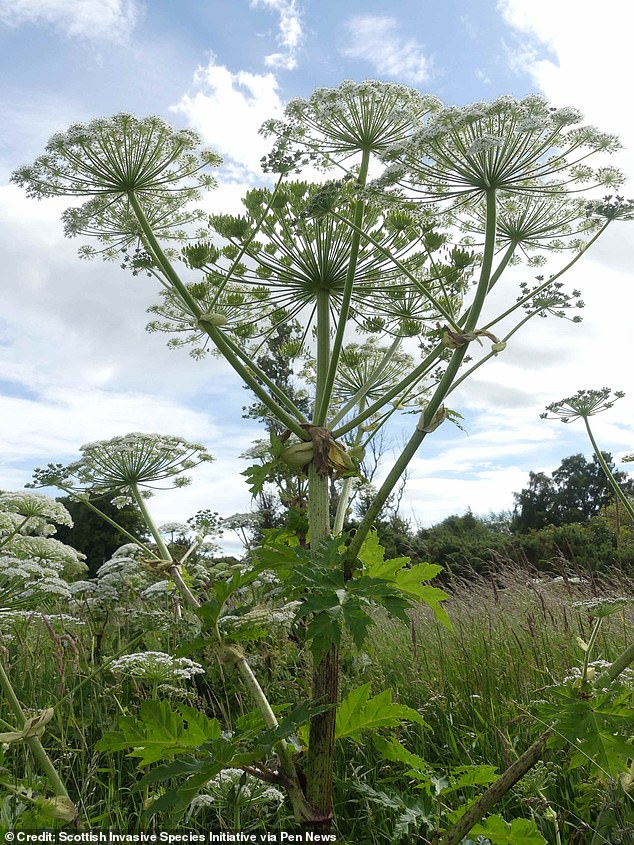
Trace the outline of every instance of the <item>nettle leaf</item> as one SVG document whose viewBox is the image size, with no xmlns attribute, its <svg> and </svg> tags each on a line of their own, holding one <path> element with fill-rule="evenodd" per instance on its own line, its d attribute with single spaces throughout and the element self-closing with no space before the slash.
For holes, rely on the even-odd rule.
<svg viewBox="0 0 634 845">
<path fill-rule="evenodd" d="M 493 845 L 546 845 L 546 841 L 540 832 L 534 820 L 524 819 L 515 819 L 509 824 L 499 816 L 490 816 L 481 824 L 475 825 L 470 832 L 470 835 L 482 835 L 488 838 Z"/>
<path fill-rule="evenodd" d="M 543 718 L 556 722 L 556 733 L 550 743 L 555 743 L 563 737 L 575 749 L 569 764 L 574 768 L 591 762 L 604 773 L 617 778 L 627 767 L 627 760 L 633 755 L 633 747 L 630 740 L 634 718 L 633 695 L 631 690 L 612 690 L 605 694 L 595 697 L 574 687 L 557 687 L 550 690 L 554 698 L 553 702 L 540 706 L 539 713 Z"/>
<path fill-rule="evenodd" d="M 392 702 L 392 690 L 388 688 L 374 697 L 369 698 L 371 684 L 367 683 L 351 691 L 340 704 L 337 713 L 335 732 L 335 739 L 351 739 L 358 742 L 362 733 L 367 730 L 376 730 L 381 727 L 392 727 L 403 721 L 412 721 L 426 728 L 428 726 L 420 714 L 415 710 L 405 705 L 397 704 Z"/>
<path fill-rule="evenodd" d="M 210 719 L 196 709 L 183 704 L 177 704 L 174 711 L 167 701 L 150 700 L 143 702 L 137 716 L 125 716 L 120 719 L 120 730 L 106 733 L 97 744 L 97 751 L 115 751 L 132 749 L 127 756 L 140 758 L 139 767 L 170 758 L 187 752 L 221 736 L 221 727 L 216 719 Z"/>
</svg>

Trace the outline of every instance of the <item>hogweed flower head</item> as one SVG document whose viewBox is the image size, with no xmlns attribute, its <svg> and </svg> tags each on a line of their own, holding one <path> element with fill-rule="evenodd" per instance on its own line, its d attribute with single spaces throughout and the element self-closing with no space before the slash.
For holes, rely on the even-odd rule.
<svg viewBox="0 0 634 845">
<path fill-rule="evenodd" d="M 626 395 L 621 391 L 612 391 L 608 386 L 598 390 L 594 389 L 580 390 L 573 396 L 562 399 L 547 406 L 546 411 L 539 416 L 543 419 L 558 419 L 565 423 L 569 423 L 581 418 L 585 420 L 592 416 L 609 409 L 614 405 L 615 401 Z"/>
<path fill-rule="evenodd" d="M 272 154 L 263 162 L 268 169 L 280 170 L 280 163 L 288 162 L 289 156 L 299 164 L 301 154 L 323 166 L 329 167 L 335 158 L 344 159 L 365 151 L 380 155 L 395 144 L 405 141 L 425 117 L 442 106 L 438 99 L 401 85 L 374 81 L 354 82 L 345 80 L 337 88 L 319 88 L 307 99 L 296 99 L 287 104 L 284 120 L 268 120 L 261 129 L 262 134 L 276 137 L 276 142 Z"/>
<path fill-rule="evenodd" d="M 583 611 L 593 618 L 603 618 L 620 612 L 628 605 L 633 603 L 634 599 L 626 597 L 600 597 L 588 600 L 576 601 L 571 604 L 572 608 Z"/>
<path fill-rule="evenodd" d="M 391 151 L 393 162 L 379 182 L 379 187 L 397 184 L 426 201 L 437 202 L 442 199 L 463 202 L 477 199 L 491 189 L 516 194 L 541 195 L 560 195 L 576 189 L 579 184 L 619 184 L 623 177 L 617 170 L 603 167 L 595 170 L 587 166 L 587 158 L 594 153 L 612 153 L 620 148 L 618 138 L 589 127 L 579 127 L 580 113 L 573 109 L 552 109 L 542 97 L 533 95 L 520 100 L 505 96 L 488 103 L 476 103 L 468 106 L 445 108 L 432 117 L 417 133 Z"/>
<path fill-rule="evenodd" d="M 191 679 L 195 675 L 206 672 L 201 665 L 183 657 L 175 657 L 163 652 L 154 652 L 150 651 L 125 655 L 112 662 L 109 667 L 113 673 L 128 676 L 138 680 L 167 683 Z"/>
<path fill-rule="evenodd" d="M 185 486 L 190 480 L 184 473 L 202 463 L 214 460 L 203 445 L 191 443 L 177 436 L 135 432 L 126 435 L 86 444 L 81 447 L 82 458 L 66 467 L 55 468 L 47 475 L 45 471 L 36 471 L 36 480 L 40 483 L 55 483 L 63 487 L 77 485 L 82 489 L 99 493 L 114 492 L 122 493 L 133 488 L 147 488 L 171 479 L 171 487 Z"/>
<path fill-rule="evenodd" d="M 73 522 L 69 512 L 61 503 L 41 493 L 28 493 L 19 491 L 17 492 L 0 492 L 0 512 L 10 512 L 25 518 L 49 521 L 72 528 Z"/>
<path fill-rule="evenodd" d="M 197 152 L 201 137 L 190 130 L 176 130 L 159 117 L 138 118 L 121 112 L 110 118 L 94 120 L 87 124 L 74 124 L 65 132 L 54 135 L 48 142 L 45 153 L 30 166 L 18 169 L 13 175 L 13 181 L 26 188 L 28 195 L 38 198 L 61 195 L 116 198 L 132 193 L 154 197 L 170 192 L 190 191 L 198 185 L 211 183 L 209 177 L 203 173 L 205 167 L 220 164 L 220 158 L 210 151 Z"/>
</svg>

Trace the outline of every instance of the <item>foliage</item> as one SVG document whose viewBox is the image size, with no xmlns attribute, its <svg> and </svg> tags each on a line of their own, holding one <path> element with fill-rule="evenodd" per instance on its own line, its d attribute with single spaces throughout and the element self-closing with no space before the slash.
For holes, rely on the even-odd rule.
<svg viewBox="0 0 634 845">
<path fill-rule="evenodd" d="M 550 476 L 544 473 L 530 473 L 529 486 L 515 495 L 515 509 L 514 528 L 521 532 L 543 528 L 548 525 L 558 526 L 572 523 L 585 522 L 600 513 L 601 509 L 607 506 L 613 498 L 613 491 L 596 456 L 590 462 L 580 453 L 564 459 L 560 465 Z M 603 457 L 616 481 L 627 495 L 634 496 L 634 480 L 628 478 L 626 473 L 616 470 L 612 456 L 608 453 L 603 453 Z"/>
</svg>

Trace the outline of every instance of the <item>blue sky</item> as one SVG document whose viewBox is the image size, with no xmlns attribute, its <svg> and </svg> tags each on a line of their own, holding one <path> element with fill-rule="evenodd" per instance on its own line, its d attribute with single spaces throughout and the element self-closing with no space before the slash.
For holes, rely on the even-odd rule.
<svg viewBox="0 0 634 845">
<path fill-rule="evenodd" d="M 0 139 L 0 247 L 3 257 L 0 349 L 0 488 L 16 489 L 29 480 L 34 465 L 73 459 L 80 443 L 137 430 L 162 431 L 205 442 L 218 460 L 200 472 L 193 487 L 155 501 L 160 519 L 183 519 L 204 506 L 227 514 L 249 508 L 249 495 L 238 473 L 245 467 L 239 456 L 261 432 L 240 416 L 247 395 L 219 362 L 194 363 L 186 354 L 166 351 L 163 337 L 144 333 L 145 310 L 156 298 L 150 283 L 128 277 L 114 265 L 79 262 L 75 244 L 63 239 L 59 215 L 66 202 L 33 203 L 8 181 L 11 170 L 38 155 L 50 135 L 76 121 L 124 110 L 160 114 L 178 125 L 195 128 L 226 157 L 210 207 L 237 211 L 243 190 L 261 181 L 258 162 L 267 145 L 256 133 L 264 118 L 279 115 L 286 100 L 347 79 L 377 78 L 409 84 L 457 104 L 509 94 L 543 93 L 556 104 L 582 108 L 589 122 L 621 135 L 626 147 L 614 162 L 634 176 L 634 119 L 622 103 L 623 80 L 633 79 L 633 62 L 623 21 L 630 10 L 626 0 L 608 2 L 525 0 L 396 0 L 390 3 L 323 0 L 178 0 L 0 0 Z M 633 394 L 628 335 L 633 303 L 630 269 L 634 264 L 634 232 L 624 228 L 606 237 L 576 271 L 572 286 L 581 288 L 588 306 L 580 327 L 553 320 L 541 321 L 456 396 L 455 407 L 464 415 L 467 434 L 447 426 L 440 428 L 412 464 L 403 514 L 424 525 L 470 507 L 477 512 L 507 508 L 532 469 L 552 470 L 567 454 L 590 451 L 579 430 L 538 420 L 544 404 L 581 388 L 611 385 Z M 634 449 L 632 396 L 596 422 L 604 447 L 619 455 Z"/>
</svg>

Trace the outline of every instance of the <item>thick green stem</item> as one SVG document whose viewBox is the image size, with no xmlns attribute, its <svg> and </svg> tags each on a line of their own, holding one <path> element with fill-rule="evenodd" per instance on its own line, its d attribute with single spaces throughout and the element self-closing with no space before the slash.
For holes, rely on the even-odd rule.
<svg viewBox="0 0 634 845">
<path fill-rule="evenodd" d="M 317 397 L 314 419 L 317 425 L 324 425 L 328 411 L 328 405 L 338 366 L 346 329 L 354 285 L 360 246 L 361 229 L 365 208 L 365 203 L 361 198 L 357 198 L 354 208 L 353 221 L 354 227 L 350 245 L 350 251 L 345 284 L 339 311 L 337 327 L 327 371 L 322 395 Z M 367 149 L 363 151 L 357 183 L 361 187 L 365 186 L 370 159 L 370 153 Z"/>
<path fill-rule="evenodd" d="M 69 797 L 66 787 L 38 737 L 27 737 L 25 741 L 46 777 L 55 795 Z M 26 723 L 26 717 L 8 676 L 0 659 L 0 687 L 18 723 L 17 728 L 22 731 Z"/>
<path fill-rule="evenodd" d="M 453 315 L 447 310 L 443 306 L 425 284 L 410 272 L 408 268 L 374 237 L 367 232 L 361 230 L 360 226 L 346 218 L 336 212 L 332 212 L 333 216 L 350 227 L 357 234 L 363 234 L 364 238 L 379 252 L 391 260 L 395 267 L 427 297 L 430 303 L 434 305 L 439 315 L 446 319 L 452 329 L 459 330 L 459 324 L 455 322 Z"/>
<path fill-rule="evenodd" d="M 604 672 L 595 679 L 594 684 L 595 688 L 601 689 L 613 681 L 626 669 L 634 662 L 634 641 L 622 652 Z"/>
<path fill-rule="evenodd" d="M 434 418 L 451 388 L 469 345 L 465 344 L 455 350 L 445 372 L 410 439 L 396 461 L 390 472 L 373 499 L 350 544 L 347 555 L 349 565 L 353 564 L 358 555 L 362 545 L 380 512 L 426 435 L 432 428 Z M 496 198 L 494 189 L 487 192 L 487 222 L 485 244 L 479 282 L 465 321 L 465 331 L 473 331 L 479 318 L 488 292 L 495 249 L 496 223 Z"/>
<path fill-rule="evenodd" d="M 243 653 L 239 650 L 229 646 L 224 651 L 231 654 L 231 660 L 235 665 L 255 703 L 261 713 L 266 726 L 270 728 L 278 727 L 278 722 L 266 697 Z M 130 490 L 157 545 L 162 559 L 166 561 L 173 561 L 169 551 L 149 512 L 144 500 L 136 486 L 132 485 Z M 173 562 L 168 571 L 180 593 L 189 607 L 194 610 L 198 609 L 201 604 L 188 587 L 183 578 L 179 565 Z M 292 752 L 286 740 L 280 740 L 275 746 L 280 758 L 281 765 L 286 779 L 297 779 L 295 768 L 292 759 Z M 297 803 L 297 795 L 294 802 Z"/>
<path fill-rule="evenodd" d="M 247 367 L 236 356 L 223 333 L 218 328 L 202 321 L 201 326 L 207 333 L 218 349 L 243 381 L 282 424 L 301 439 L 307 439 L 307 434 L 296 418 L 292 416 L 270 396 L 258 381 L 257 379 L 266 380 L 266 376 L 262 372 L 252 361 Z"/>
<path fill-rule="evenodd" d="M 402 340 L 400 336 L 394 338 L 390 347 L 386 351 L 382 359 L 365 383 L 359 389 L 341 408 L 328 423 L 329 428 L 333 428 L 336 424 L 342 420 L 348 412 L 352 410 L 355 406 L 359 406 L 359 413 L 361 413 L 365 407 L 365 400 L 368 393 L 376 383 L 400 347 Z"/>
<path fill-rule="evenodd" d="M 219 329 L 204 322 L 200 326 L 209 336 L 228 362 L 249 387 L 282 424 L 301 437 L 306 436 L 294 418 L 287 413 L 263 388 L 257 380 L 266 381 L 266 375 L 251 361 L 248 368 L 239 360 Z M 202 315 L 200 307 L 178 275 L 157 240 L 138 200 L 133 192 L 128 195 L 132 207 L 142 229 L 148 245 L 165 276 L 179 296 L 194 320 L 198 323 Z"/>
<path fill-rule="evenodd" d="M 328 710 L 314 716 L 311 720 L 306 769 L 307 773 L 306 798 L 317 816 L 311 822 L 311 830 L 316 831 L 328 831 L 332 816 L 332 792 L 334 753 L 334 739 L 339 677 L 339 653 L 337 645 L 332 645 L 313 671 L 313 690 L 312 703 L 316 706 L 329 706 Z M 316 553 L 320 544 L 330 537 L 329 499 L 329 477 L 318 473 L 312 461 L 308 468 L 309 490 L 309 525 L 311 550 Z"/>
<path fill-rule="evenodd" d="M 550 729 L 542 733 L 538 739 L 510 766 L 505 771 L 464 814 L 456 824 L 440 838 L 439 845 L 458 845 L 468 833 L 508 792 L 542 757 L 545 745 L 552 732 Z"/>
<path fill-rule="evenodd" d="M 547 741 L 553 732 L 555 726 L 543 732 L 533 744 L 509 767 L 501 775 L 466 812 L 455 825 L 440 838 L 438 845 L 457 845 L 470 831 L 541 758 Z M 634 642 L 593 682 L 594 689 L 601 689 L 613 681 L 634 662 Z"/>
<path fill-rule="evenodd" d="M 588 250 L 592 245 L 603 233 L 611 221 L 607 221 L 599 230 L 584 246 L 564 267 L 535 289 L 519 299 L 509 308 L 500 314 L 481 328 L 488 330 L 511 314 L 538 295 L 569 270 Z"/>
<path fill-rule="evenodd" d="M 330 312 L 330 293 L 328 289 L 323 289 L 318 292 L 317 305 L 317 344 L 316 367 L 315 408 L 313 420 L 314 424 L 320 426 L 324 425 L 330 399 L 328 384 L 328 374 L 331 361 Z"/>
<path fill-rule="evenodd" d="M 394 398 L 399 395 L 406 389 L 421 379 L 439 359 L 442 354 L 446 351 L 446 347 L 440 342 L 414 370 L 390 389 L 378 400 L 338 428 L 332 431 L 332 435 L 337 439 L 352 430 L 377 413 Z"/>
<path fill-rule="evenodd" d="M 276 397 L 282 407 L 286 406 L 301 425 L 308 421 L 287 395 L 279 388 L 275 382 L 271 379 L 259 368 L 257 377 L 270 391 L 272 395 Z M 253 359 L 249 357 L 249 353 L 244 351 L 232 340 L 225 334 L 223 334 L 223 339 L 229 349 L 249 368 L 251 368 Z"/>
<path fill-rule="evenodd" d="M 338 503 L 333 526 L 333 534 L 335 537 L 342 533 L 346 514 L 348 509 L 352 489 L 353 477 L 347 477 L 344 480 L 340 490 Z M 353 442 L 353 446 L 360 446 L 363 436 L 363 432 L 360 427 L 356 433 Z M 360 410 L 363 410 L 364 401 L 362 400 L 360 404 Z"/>
<path fill-rule="evenodd" d="M 105 521 L 120 532 L 132 542 L 148 554 L 152 556 L 154 554 L 147 545 L 128 531 L 99 508 L 89 499 L 87 495 L 79 493 L 70 488 L 56 485 L 62 490 L 70 496 L 83 504 Z"/>
<path fill-rule="evenodd" d="M 259 232 L 263 223 L 267 216 L 278 194 L 280 188 L 287 174 L 280 174 L 274 189 L 270 194 L 269 198 L 263 211 L 249 235 L 241 245 L 237 254 L 219 286 L 211 305 L 212 310 L 216 304 L 224 289 L 233 276 L 236 270 L 254 239 Z"/>
<path fill-rule="evenodd" d="M 128 195 L 129 202 L 140 225 L 147 243 L 164 274 L 190 312 L 197 319 L 201 316 L 201 311 L 196 301 L 178 275 L 162 249 L 142 208 L 133 190 Z"/>
<path fill-rule="evenodd" d="M 190 608 L 196 610 L 201 604 L 191 591 L 183 579 L 181 570 L 177 563 L 173 561 L 172 557 L 164 541 L 149 512 L 144 499 L 136 485 L 130 485 L 130 491 L 140 510 L 145 522 L 153 537 L 157 545 L 162 561 L 171 562 L 168 571 L 169 574 L 176 584 L 179 591 Z"/>
<path fill-rule="evenodd" d="M 591 653 L 602 625 L 603 619 L 600 617 L 594 621 L 590 636 L 588 640 L 587 647 L 584 654 L 584 658 L 582 670 L 582 681 L 586 681 L 588 674 L 588 669 Z"/>
</svg>

